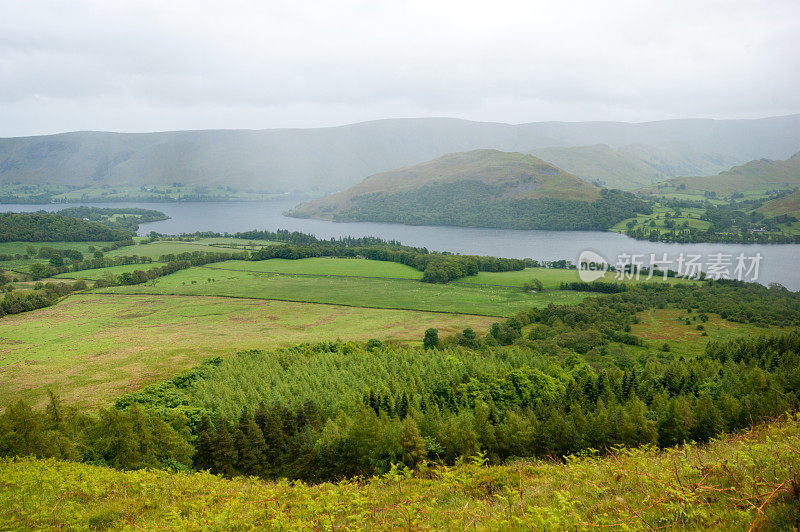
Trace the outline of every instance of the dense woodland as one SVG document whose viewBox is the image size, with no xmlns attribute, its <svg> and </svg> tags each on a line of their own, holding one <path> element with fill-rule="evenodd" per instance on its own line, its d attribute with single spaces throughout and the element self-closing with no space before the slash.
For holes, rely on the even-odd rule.
<svg viewBox="0 0 800 532">
<path fill-rule="evenodd" d="M 31 242 L 54 241 L 115 241 L 130 240 L 131 236 L 129 231 L 114 229 L 98 223 L 56 214 L 39 212 L 37 213 L 0 213 L 0 242 L 24 241 Z"/>
<path fill-rule="evenodd" d="M 353 199 L 351 207 L 336 215 L 337 220 L 366 221 L 400 223 L 411 225 L 441 225 L 519 229 L 562 230 L 606 230 L 624 219 L 652 212 L 650 203 L 637 198 L 631 193 L 604 189 L 599 199 L 593 202 L 550 198 L 532 199 L 506 198 L 502 187 L 475 181 L 461 181 L 438 185 L 430 185 L 402 193 L 364 195 Z"/>
<path fill-rule="evenodd" d="M 169 218 L 162 212 L 154 210 L 138 208 L 102 208 L 94 207 L 80 206 L 59 210 L 57 214 L 68 217 L 97 222 L 112 228 L 135 234 L 141 223 L 151 222 L 165 220 Z"/>
<path fill-rule="evenodd" d="M 439 338 L 434 329 L 426 333 L 425 348 L 400 347 L 375 340 L 365 344 L 337 341 L 265 352 L 251 350 L 224 361 L 218 358 L 174 378 L 120 398 L 114 407 L 94 415 L 63 408 L 54 396 L 46 409 L 38 411 L 19 401 L 0 416 L 0 453 L 61 457 L 123 468 L 155 467 L 208 469 L 225 475 L 248 474 L 315 481 L 385 471 L 395 462 L 412 467 L 424 459 L 452 463 L 459 457 L 483 452 L 493 464 L 515 457 L 552 456 L 645 443 L 667 446 L 691 440 L 700 442 L 798 407 L 800 395 L 800 332 L 786 331 L 721 343 L 710 342 L 702 355 L 690 358 L 677 357 L 629 333 L 638 313 L 649 308 L 684 308 L 688 320 L 701 325 L 713 311 L 728 319 L 770 326 L 800 326 L 800 295 L 781 288 L 731 282 L 708 282 L 698 286 L 657 284 L 632 287 L 624 292 L 588 299 L 580 305 L 534 309 L 495 325 L 484 338 L 467 329 L 454 337 Z"/>
</svg>

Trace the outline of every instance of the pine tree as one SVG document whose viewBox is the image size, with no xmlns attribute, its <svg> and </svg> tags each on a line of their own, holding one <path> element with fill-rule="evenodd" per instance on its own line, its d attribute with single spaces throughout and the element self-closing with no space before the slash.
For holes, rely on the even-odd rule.
<svg viewBox="0 0 800 532">
<path fill-rule="evenodd" d="M 199 425 L 197 438 L 195 444 L 196 452 L 193 461 L 195 470 L 208 470 L 214 468 L 214 445 L 215 437 L 214 430 L 207 416 L 203 416 Z"/>
<path fill-rule="evenodd" d="M 234 476 L 236 472 L 235 467 L 238 457 L 238 455 L 232 431 L 227 421 L 223 420 L 219 424 L 216 429 L 213 444 L 213 464 L 212 471 L 228 477 Z"/>
<path fill-rule="evenodd" d="M 370 389 L 369 394 L 369 407 L 374 411 L 376 415 L 380 415 L 380 406 L 378 398 L 376 396 L 374 389 Z"/>
<path fill-rule="evenodd" d="M 409 399 L 406 393 L 404 391 L 397 404 L 396 412 L 398 417 L 402 420 L 404 420 L 408 412 L 409 406 Z"/>
<path fill-rule="evenodd" d="M 409 416 L 403 420 L 402 428 L 399 437 L 399 441 L 402 448 L 402 461 L 407 466 L 413 468 L 425 457 L 426 453 L 425 442 L 420 433 L 419 427 L 413 417 Z"/>
<path fill-rule="evenodd" d="M 380 409 L 384 411 L 389 418 L 393 418 L 395 416 L 395 412 L 393 402 L 391 397 L 388 393 L 382 396 L 380 403 Z"/>
<path fill-rule="evenodd" d="M 263 475 L 266 470 L 266 443 L 263 434 L 261 430 L 252 417 L 247 414 L 246 408 L 240 417 L 239 423 L 236 433 L 236 443 L 238 458 L 237 469 L 244 474 L 258 476 Z"/>
<path fill-rule="evenodd" d="M 63 416 L 60 401 L 59 399 L 52 390 L 48 389 L 48 404 L 46 408 L 46 416 L 51 430 L 58 430 L 62 428 Z"/>
</svg>

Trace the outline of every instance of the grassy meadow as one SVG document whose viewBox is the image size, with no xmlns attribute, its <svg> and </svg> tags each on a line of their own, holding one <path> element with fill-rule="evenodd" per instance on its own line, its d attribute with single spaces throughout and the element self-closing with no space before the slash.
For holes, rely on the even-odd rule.
<svg viewBox="0 0 800 532">
<path fill-rule="evenodd" d="M 241 250 L 221 244 L 216 241 L 219 239 L 201 239 L 193 241 L 158 241 L 146 243 L 141 243 L 134 246 L 127 246 L 107 253 L 108 257 L 130 256 L 134 255 L 148 257 L 156 259 L 165 254 L 178 254 L 178 253 L 199 251 L 204 252 L 215 252 Z"/>
<path fill-rule="evenodd" d="M 337 338 L 363 340 L 373 338 L 419 343 L 426 328 L 437 327 L 444 334 L 451 334 L 469 326 L 484 332 L 495 319 L 477 316 L 363 308 L 263 300 L 208 297 L 173 297 L 141 295 L 75 294 L 55 306 L 2 318 L 0 324 L 0 404 L 22 397 L 37 401 L 43 398 L 48 387 L 58 392 L 67 402 L 86 405 L 108 402 L 121 394 L 148 383 L 170 377 L 212 355 L 228 355 L 240 350 L 328 340 Z"/>
<path fill-rule="evenodd" d="M 280 273 L 304 275 L 388 278 L 420 280 L 423 276 L 422 272 L 409 266 L 393 262 L 362 259 L 346 258 L 319 257 L 295 260 L 281 259 L 274 259 L 259 261 L 252 261 L 236 260 L 209 264 L 204 267 L 211 269 L 264 273 Z"/>
<path fill-rule="evenodd" d="M 387 308 L 471 314 L 502 317 L 511 316 L 524 309 L 555 303 L 576 303 L 588 296 L 585 292 L 553 291 L 531 294 L 508 287 L 492 287 L 463 284 L 433 284 L 387 278 L 337 277 L 321 275 L 317 276 L 305 276 L 245 271 L 222 270 L 218 268 L 197 267 L 180 271 L 143 285 L 111 287 L 100 289 L 101 293 L 120 294 L 153 294 L 207 296 L 221 296 L 333 304 L 372 308 Z"/>
<path fill-rule="evenodd" d="M 68 272 L 56 275 L 55 279 L 81 279 L 95 281 L 109 274 L 116 276 L 125 273 L 132 272 L 138 270 L 145 270 L 162 265 L 164 263 L 155 262 L 144 264 L 133 264 L 114 266 L 103 268 L 81 270 L 73 272 Z"/>
<path fill-rule="evenodd" d="M 649 226 L 652 222 L 655 228 L 663 230 L 667 228 L 665 214 L 674 212 L 675 210 L 661 205 L 654 205 L 652 215 L 639 215 L 634 218 L 630 218 L 622 221 L 613 226 L 610 230 L 613 231 L 623 233 L 628 229 L 627 224 L 631 222 L 635 223 L 634 228 L 641 226 Z M 683 208 L 679 210 L 683 216 L 669 218 L 674 224 L 674 228 L 681 228 L 685 223 L 689 227 L 704 231 L 709 229 L 711 223 L 707 221 L 700 219 L 706 209 L 698 208 Z"/>
<path fill-rule="evenodd" d="M 0 255 L 27 255 L 30 248 L 37 250 L 42 247 L 49 247 L 62 250 L 73 249 L 79 251 L 85 255 L 90 255 L 90 248 L 95 249 L 100 249 L 111 244 L 111 242 L 0 242 Z M 31 266 L 36 263 L 47 263 L 49 259 L 42 259 L 34 257 L 28 258 L 14 258 L 10 260 L 0 261 L 0 269 L 13 271 L 20 273 L 26 273 Z"/>
</svg>

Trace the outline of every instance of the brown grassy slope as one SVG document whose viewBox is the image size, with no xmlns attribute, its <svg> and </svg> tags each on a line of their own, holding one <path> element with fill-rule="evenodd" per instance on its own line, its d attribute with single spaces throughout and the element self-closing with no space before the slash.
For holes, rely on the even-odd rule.
<svg viewBox="0 0 800 532">
<path fill-rule="evenodd" d="M 800 218 L 800 191 L 796 191 L 796 192 L 780 198 L 772 200 L 762 205 L 757 211 L 762 213 L 769 217 L 773 217 L 785 214 L 799 218 Z"/>
<path fill-rule="evenodd" d="M 592 201 L 598 198 L 600 189 L 596 186 L 549 163 L 527 154 L 484 149 L 449 154 L 424 163 L 370 176 L 361 183 L 342 192 L 301 205 L 294 210 L 294 214 L 315 217 L 328 218 L 336 211 L 345 210 L 352 206 L 353 200 L 366 194 L 407 192 L 428 185 L 436 185 L 462 181 L 479 181 L 486 184 L 504 187 L 504 197 L 523 198 L 550 198 Z"/>
</svg>

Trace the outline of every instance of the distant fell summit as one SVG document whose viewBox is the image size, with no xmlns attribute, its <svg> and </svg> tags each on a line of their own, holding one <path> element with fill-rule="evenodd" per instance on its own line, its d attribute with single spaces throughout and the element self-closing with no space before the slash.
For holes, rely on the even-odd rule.
<svg viewBox="0 0 800 532">
<path fill-rule="evenodd" d="M 43 136 L 0 139 L 0 183 L 51 184 L 86 186 L 144 185 L 182 183 L 188 186 L 227 186 L 266 192 L 282 193 L 291 191 L 327 193 L 343 190 L 362 181 L 366 176 L 424 162 L 449 153 L 485 148 L 533 154 L 582 177 L 604 181 L 610 186 L 632 188 L 652 182 L 652 166 L 666 178 L 690 174 L 712 174 L 730 166 L 759 158 L 784 159 L 800 149 L 800 115 L 750 120 L 674 120 L 634 124 L 617 122 L 541 122 L 515 125 L 444 118 L 392 119 L 319 129 L 222 130 L 135 133 L 77 132 Z M 574 167 L 568 157 L 548 158 L 535 150 L 551 147 L 576 149 L 603 143 L 620 154 L 607 156 L 613 164 L 603 163 L 575 155 Z M 638 152 L 624 147 L 632 145 L 647 146 Z"/>
</svg>

